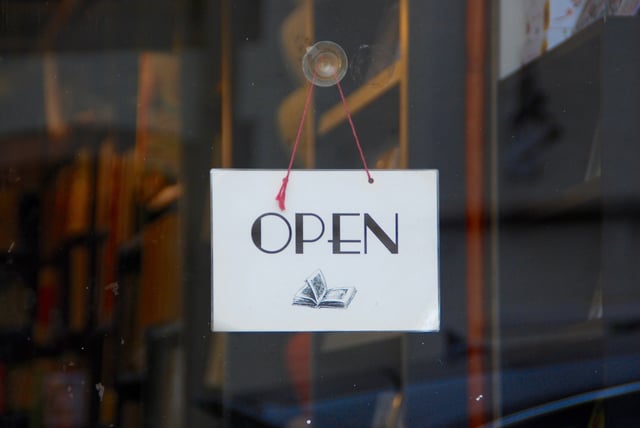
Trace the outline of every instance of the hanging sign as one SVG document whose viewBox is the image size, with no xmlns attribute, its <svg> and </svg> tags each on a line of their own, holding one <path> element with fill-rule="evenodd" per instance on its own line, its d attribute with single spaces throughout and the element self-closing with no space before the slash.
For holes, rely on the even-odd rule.
<svg viewBox="0 0 640 428">
<path fill-rule="evenodd" d="M 435 170 L 371 171 L 375 181 L 370 184 L 362 171 L 291 170 L 286 193 L 286 209 L 282 210 L 274 197 L 274 189 L 279 188 L 286 171 L 213 169 L 211 173 L 212 210 L 212 330 L 217 331 L 434 331 L 439 329 L 438 244 L 438 176 Z"/>
</svg>

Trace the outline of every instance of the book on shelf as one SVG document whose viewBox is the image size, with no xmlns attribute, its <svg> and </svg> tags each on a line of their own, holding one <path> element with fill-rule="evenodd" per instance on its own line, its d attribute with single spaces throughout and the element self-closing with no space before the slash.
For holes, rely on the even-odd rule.
<svg viewBox="0 0 640 428">
<path fill-rule="evenodd" d="M 19 204 L 19 191 L 16 187 L 4 186 L 0 183 L 0 249 L 7 251 L 14 248 L 18 240 L 19 232 L 19 214 L 18 210 Z"/>
<path fill-rule="evenodd" d="M 19 274 L 15 272 L 0 270 L 0 331 L 5 332 L 10 332 L 19 331 L 29 326 L 31 321 L 31 312 L 33 296 L 33 292 L 29 284 L 26 284 Z"/>
<path fill-rule="evenodd" d="M 95 292 L 95 297 L 96 322 L 98 326 L 107 326 L 112 323 L 114 315 L 116 303 L 120 293 L 120 285 L 115 271 L 116 267 L 117 248 L 114 243 L 114 238 L 110 232 L 105 241 L 98 244 L 97 251 L 97 257 L 98 263 L 96 267 L 97 269 Z"/>
<path fill-rule="evenodd" d="M 115 150 L 115 144 L 110 138 L 101 144 L 97 157 L 97 168 L 93 166 L 94 160 L 88 147 L 80 149 L 72 163 L 60 167 L 49 184 L 45 186 L 42 197 L 43 201 L 43 212 L 48 213 L 41 218 L 42 229 L 41 252 L 45 259 L 54 256 L 64 241 L 72 237 L 89 233 L 94 225 L 96 230 L 104 233 L 110 229 L 112 219 L 118 216 L 117 209 L 120 196 L 118 191 L 119 179 L 121 174 L 120 159 Z M 96 186 L 94 190 L 94 174 Z M 95 218 L 93 213 L 95 203 Z"/>
<path fill-rule="evenodd" d="M 317 308 L 327 307 L 328 308 L 345 308 L 349 306 L 357 291 L 355 287 L 339 288 L 329 289 L 323 273 L 319 269 L 305 280 L 305 284 L 295 295 L 293 301 L 293 305 L 298 305 L 309 306 Z"/>
<path fill-rule="evenodd" d="M 117 192 L 117 210 L 115 215 L 110 220 L 110 227 L 114 228 L 116 236 L 116 243 L 119 246 L 132 238 L 136 232 L 138 220 L 136 214 L 139 210 L 138 204 L 136 198 L 136 191 L 140 181 L 140 165 L 135 153 L 135 149 L 131 149 L 126 151 L 121 155 L 119 173 L 119 188 Z"/>
<path fill-rule="evenodd" d="M 65 165 L 56 176 L 53 190 L 54 194 L 54 210 L 53 214 L 54 220 L 52 232 L 52 245 L 56 248 L 64 238 L 66 235 L 66 229 L 69 213 L 69 208 L 70 190 L 73 173 L 73 165 Z"/>
<path fill-rule="evenodd" d="M 118 289 L 116 273 L 116 262 L 118 241 L 117 227 L 119 208 L 119 194 L 121 186 L 121 160 L 115 149 L 114 141 L 109 138 L 102 142 L 98 156 L 96 215 L 95 222 L 96 230 L 106 232 L 106 239 L 97 246 L 97 270 L 95 293 L 96 308 L 97 312 L 96 317 L 98 325 L 107 325 L 112 321 Z"/>
<path fill-rule="evenodd" d="M 88 323 L 89 287 L 90 282 L 89 269 L 90 258 L 89 249 L 87 245 L 80 244 L 72 247 L 69 252 L 69 257 L 68 308 L 68 326 L 71 331 L 76 332 L 80 332 L 84 330 Z"/>
<path fill-rule="evenodd" d="M 42 197 L 43 201 L 43 213 L 47 214 L 41 216 L 41 228 L 42 232 L 41 241 L 41 255 L 46 259 L 54 256 L 59 249 L 65 236 L 66 225 L 68 214 L 69 189 L 71 180 L 72 165 L 65 165 L 59 169 L 50 182 L 45 186 Z"/>
<path fill-rule="evenodd" d="M 33 327 L 33 336 L 34 342 L 38 345 L 44 346 L 52 344 L 55 340 L 60 329 L 62 316 L 60 304 L 60 276 L 58 270 L 52 266 L 44 266 L 40 271 L 38 277 L 38 285 L 36 301 L 36 315 Z"/>
<path fill-rule="evenodd" d="M 115 181 L 117 173 L 118 154 L 116 152 L 115 141 L 109 137 L 100 143 L 98 152 L 97 167 L 96 202 L 95 217 L 95 228 L 100 231 L 104 230 L 108 230 L 111 213 L 111 209 L 114 202 L 114 190 L 117 186 L 117 181 Z"/>
<path fill-rule="evenodd" d="M 79 151 L 73 164 L 72 169 L 69 186 L 69 196 L 68 200 L 66 236 L 71 236 L 86 233 L 90 230 L 91 224 L 91 206 L 93 202 L 92 197 L 93 192 L 92 185 L 92 161 L 90 152 L 88 148 L 82 148 Z"/>
<path fill-rule="evenodd" d="M 141 327 L 145 328 L 155 325 L 170 323 L 179 320 L 182 312 L 182 303 L 180 281 L 180 253 L 179 232 L 179 215 L 175 212 L 167 212 L 145 225 L 142 232 L 141 270 L 140 287 L 138 306 Z"/>
</svg>

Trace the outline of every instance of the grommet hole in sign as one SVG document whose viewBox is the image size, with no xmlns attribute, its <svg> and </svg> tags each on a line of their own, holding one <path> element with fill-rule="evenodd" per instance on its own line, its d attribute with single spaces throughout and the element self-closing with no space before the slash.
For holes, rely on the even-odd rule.
<svg viewBox="0 0 640 428">
<path fill-rule="evenodd" d="M 285 211 L 286 190 L 295 157 L 308 111 L 313 92 L 315 86 L 326 87 L 336 85 L 360 156 L 369 182 L 373 184 L 374 180 L 370 173 L 362 147 L 354 125 L 350 111 L 340 83 L 346 74 L 348 67 L 348 61 L 345 51 L 337 44 L 330 41 L 321 41 L 308 48 L 302 60 L 302 67 L 305 76 L 310 83 L 299 125 L 286 174 L 282 181 L 280 189 L 275 198 L 278 202 L 280 210 Z"/>
</svg>

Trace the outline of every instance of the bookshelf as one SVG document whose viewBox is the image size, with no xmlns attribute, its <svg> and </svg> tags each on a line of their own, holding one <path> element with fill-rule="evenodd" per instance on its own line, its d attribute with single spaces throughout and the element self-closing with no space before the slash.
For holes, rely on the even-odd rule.
<svg viewBox="0 0 640 428">
<path fill-rule="evenodd" d="M 35 131 L 36 136 L 3 135 L 0 144 L 10 155 L 0 167 L 0 220 L 3 224 L 0 289 L 4 302 L 13 306 L 20 319 L 0 319 L 0 334 L 3 338 L 0 354 L 1 381 L 0 419 L 16 426 L 37 426 L 42 423 L 55 424 L 72 409 L 75 416 L 67 421 L 74 426 L 137 426 L 145 418 L 157 420 L 164 409 L 150 406 L 162 388 L 149 389 L 148 367 L 152 356 L 147 350 L 156 343 L 150 337 L 151 332 L 169 325 L 181 329 L 182 303 L 179 273 L 180 178 L 177 131 L 179 112 L 172 92 L 180 81 L 175 54 L 146 52 L 136 55 L 116 52 L 104 55 L 51 54 L 31 61 L 45 81 L 40 99 L 65 132 L 52 134 L 46 126 Z M 154 75 L 162 74 L 161 86 L 127 94 L 128 84 Z M 73 78 L 77 66 L 103 67 L 102 74 L 93 75 L 93 83 Z M 180 386 L 183 360 L 174 358 L 166 370 L 175 372 L 173 387 Z M 154 107 L 139 112 L 130 105 L 139 95 Z M 113 70 L 121 74 L 118 89 L 112 92 L 108 83 Z M 153 101 L 160 90 L 171 105 Z M 3 78 L 19 80 L 19 66 Z M 68 391 L 59 385 L 71 385 L 73 399 L 62 398 Z M 49 80 L 52 65 L 56 68 L 59 79 Z M 57 401 L 63 404 L 59 408 L 49 404 Z M 144 405 L 154 413 L 143 414 Z M 141 131 L 140 122 L 149 128 Z"/>
</svg>

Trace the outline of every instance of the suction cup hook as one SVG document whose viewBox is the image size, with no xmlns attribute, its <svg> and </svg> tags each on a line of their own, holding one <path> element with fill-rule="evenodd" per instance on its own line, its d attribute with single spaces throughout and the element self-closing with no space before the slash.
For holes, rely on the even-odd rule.
<svg viewBox="0 0 640 428">
<path fill-rule="evenodd" d="M 329 41 L 321 41 L 308 48 L 302 60 L 302 66 L 305 77 L 317 86 L 324 87 L 332 86 L 341 81 L 346 74 L 348 66 L 348 60 L 345 51 L 336 43 Z"/>
</svg>

